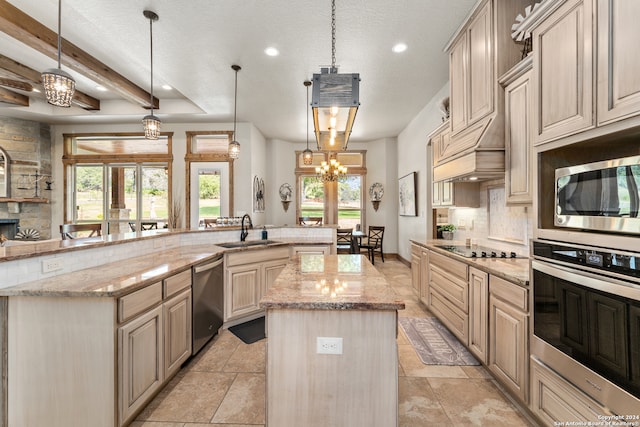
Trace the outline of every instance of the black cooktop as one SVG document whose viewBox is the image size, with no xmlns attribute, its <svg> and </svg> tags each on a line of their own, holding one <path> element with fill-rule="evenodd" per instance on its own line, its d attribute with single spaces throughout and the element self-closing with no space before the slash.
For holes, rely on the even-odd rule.
<svg viewBox="0 0 640 427">
<path fill-rule="evenodd" d="M 463 245 L 435 245 L 436 247 L 467 258 L 515 258 L 520 257 L 514 252 L 509 252 L 497 250 L 493 248 L 481 246 L 468 247 Z"/>
</svg>

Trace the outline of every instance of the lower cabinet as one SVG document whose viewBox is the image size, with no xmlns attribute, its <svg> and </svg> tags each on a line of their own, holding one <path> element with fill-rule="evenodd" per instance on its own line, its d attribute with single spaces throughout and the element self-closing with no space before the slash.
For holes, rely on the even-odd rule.
<svg viewBox="0 0 640 427">
<path fill-rule="evenodd" d="M 289 247 L 279 247 L 270 249 L 245 251 L 225 254 L 225 289 L 224 322 L 235 321 L 254 315 L 261 312 L 259 305 L 260 300 L 288 262 L 289 258 Z"/>
<path fill-rule="evenodd" d="M 489 362 L 488 367 L 493 373 L 510 391 L 524 402 L 528 402 L 528 372 L 529 354 L 528 325 L 528 302 L 527 289 L 492 275 L 489 279 Z"/>
<path fill-rule="evenodd" d="M 469 350 L 485 365 L 488 361 L 488 324 L 489 318 L 488 311 L 489 289 L 489 278 L 487 273 L 470 266 L 469 274 Z"/>
<path fill-rule="evenodd" d="M 412 283 L 412 287 L 415 294 L 419 294 L 420 288 L 421 275 L 420 254 L 421 253 L 419 245 L 412 245 L 411 252 L 411 265 Z"/>
<path fill-rule="evenodd" d="M 327 255 L 331 254 L 331 245 L 299 245 L 295 246 L 290 246 L 290 256 L 294 256 L 300 254 L 312 254 Z"/>
<path fill-rule="evenodd" d="M 428 307 L 429 283 L 429 250 L 422 248 L 420 258 L 420 278 L 419 297 L 420 301 Z"/>
<path fill-rule="evenodd" d="M 554 426 L 560 425 L 569 420 L 578 423 L 582 422 L 586 425 L 599 419 L 598 415 L 609 415 L 599 404 L 562 378 L 557 374 L 534 358 L 531 358 L 531 411 L 547 425 Z"/>
<path fill-rule="evenodd" d="M 164 359 L 164 369 L 167 376 L 171 376 L 179 370 L 183 362 L 187 360 L 191 355 L 192 331 L 192 293 L 190 289 L 170 299 L 163 304 L 164 330 L 164 346 L 165 350 Z"/>
</svg>

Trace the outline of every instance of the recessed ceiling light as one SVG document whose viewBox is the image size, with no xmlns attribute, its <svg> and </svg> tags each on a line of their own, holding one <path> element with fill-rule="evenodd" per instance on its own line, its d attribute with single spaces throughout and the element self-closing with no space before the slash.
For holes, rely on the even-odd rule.
<svg viewBox="0 0 640 427">
<path fill-rule="evenodd" d="M 394 46 L 393 45 L 392 51 L 396 53 L 400 53 L 405 51 L 407 49 L 407 45 L 404 43 L 399 43 Z"/>
<path fill-rule="evenodd" d="M 474 181 L 478 180 L 478 177 L 476 176 L 473 176 L 469 177 L 469 179 L 470 181 Z"/>
<path fill-rule="evenodd" d="M 107 91 L 107 87 L 106 89 L 105 87 L 100 85 L 96 85 L 96 90 L 101 91 Z"/>
<path fill-rule="evenodd" d="M 278 56 L 279 54 L 279 52 L 277 48 L 273 47 L 267 47 L 264 52 L 269 56 Z"/>
<path fill-rule="evenodd" d="M 169 85 L 165 84 L 161 86 L 163 87 L 162 88 L 165 90 L 172 90 L 172 87 Z"/>
</svg>

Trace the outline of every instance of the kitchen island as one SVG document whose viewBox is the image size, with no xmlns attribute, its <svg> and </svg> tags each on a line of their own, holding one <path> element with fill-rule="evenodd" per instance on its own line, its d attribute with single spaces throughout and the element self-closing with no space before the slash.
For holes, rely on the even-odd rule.
<svg viewBox="0 0 640 427">
<path fill-rule="evenodd" d="M 345 425 L 387 426 L 398 425 L 398 399 L 397 311 L 405 308 L 404 302 L 396 296 L 383 275 L 362 255 L 300 255 L 291 260 L 261 300 L 261 307 L 266 309 L 267 331 L 267 425 L 279 427 Z"/>
</svg>

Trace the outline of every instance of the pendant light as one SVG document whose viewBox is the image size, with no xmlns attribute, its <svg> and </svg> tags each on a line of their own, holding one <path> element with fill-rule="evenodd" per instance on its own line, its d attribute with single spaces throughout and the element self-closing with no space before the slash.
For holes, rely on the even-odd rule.
<svg viewBox="0 0 640 427">
<path fill-rule="evenodd" d="M 161 122 L 160 119 L 153 114 L 154 99 L 153 92 L 153 29 L 152 31 L 153 22 L 158 20 L 159 16 L 153 11 L 146 10 L 142 13 L 150 21 L 150 61 L 151 75 L 150 82 L 151 80 L 150 91 L 150 114 L 146 116 L 142 119 L 145 134 L 145 138 L 151 140 L 155 140 L 159 139 Z"/>
<path fill-rule="evenodd" d="M 231 67 L 235 72 L 235 82 L 234 105 L 234 123 L 233 138 L 228 147 L 228 154 L 231 159 L 238 159 L 240 152 L 240 143 L 236 139 L 236 129 L 237 107 L 237 77 L 238 73 L 241 69 L 241 67 L 237 65 L 232 65 Z"/>
<path fill-rule="evenodd" d="M 306 123 L 306 148 L 303 152 L 303 161 L 304 165 L 311 165 L 313 162 L 313 152 L 309 148 L 309 87 L 312 83 L 308 80 L 303 83 L 307 90 L 306 113 L 307 122 Z"/>
<path fill-rule="evenodd" d="M 53 105 L 63 107 L 70 107 L 75 90 L 75 80 L 67 73 L 61 69 L 61 0 L 59 0 L 58 5 L 58 68 L 53 68 L 47 69 L 41 74 L 41 78 L 43 85 L 47 102 Z"/>
<path fill-rule="evenodd" d="M 321 68 L 321 74 L 313 74 L 313 83 L 312 102 L 314 125 L 318 150 L 346 150 L 348 142 L 359 105 L 359 74 L 339 74 L 336 64 L 335 50 L 336 40 L 336 33 L 335 0 L 331 0 L 332 35 L 332 59 L 331 68 Z"/>
</svg>

